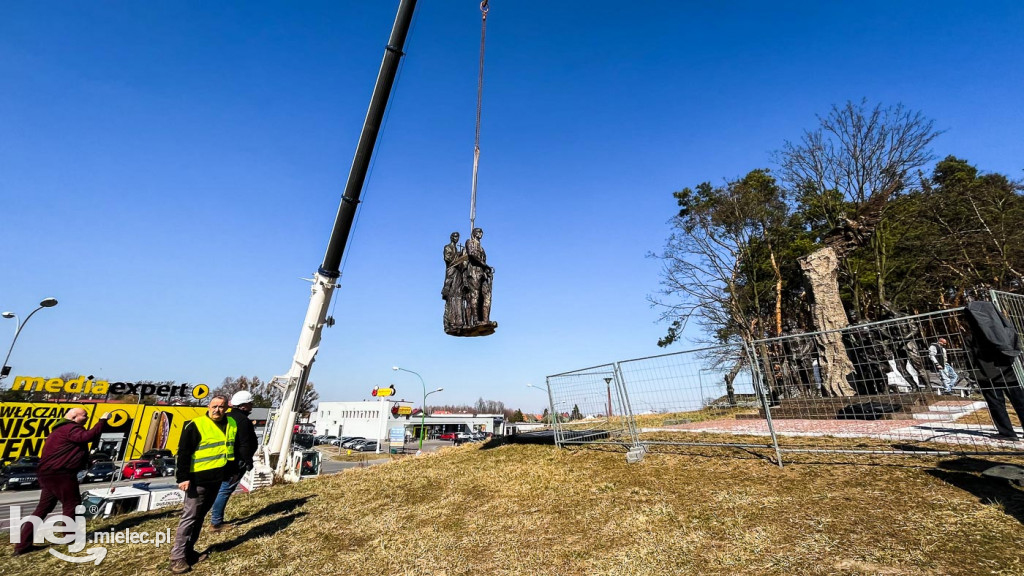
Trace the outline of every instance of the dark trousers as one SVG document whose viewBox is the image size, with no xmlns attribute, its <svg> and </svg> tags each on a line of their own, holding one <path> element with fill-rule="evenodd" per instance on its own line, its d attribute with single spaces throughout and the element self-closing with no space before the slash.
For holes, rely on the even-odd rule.
<svg viewBox="0 0 1024 576">
<path fill-rule="evenodd" d="M 177 528 L 174 542 L 170 554 L 170 561 L 181 560 L 192 561 L 196 554 L 195 545 L 200 535 L 204 518 L 214 504 L 221 482 L 192 484 L 187 491 L 182 514 Z"/>
<path fill-rule="evenodd" d="M 40 499 L 32 515 L 43 520 L 53 511 L 59 501 L 62 506 L 62 514 L 70 518 L 75 518 L 75 507 L 81 504 L 81 498 L 76 473 L 62 473 L 37 476 L 41 488 Z M 15 546 L 15 550 L 24 550 L 31 546 L 34 536 L 34 528 L 31 522 L 22 523 L 20 543 Z"/>
<path fill-rule="evenodd" d="M 1006 436 L 1017 437 L 1017 434 L 1012 426 L 1005 404 L 1007 397 L 1022 423 L 1024 423 L 1024 390 L 1015 381 L 1004 387 L 982 387 L 982 394 L 987 404 L 993 422 L 999 434 Z"/>
</svg>

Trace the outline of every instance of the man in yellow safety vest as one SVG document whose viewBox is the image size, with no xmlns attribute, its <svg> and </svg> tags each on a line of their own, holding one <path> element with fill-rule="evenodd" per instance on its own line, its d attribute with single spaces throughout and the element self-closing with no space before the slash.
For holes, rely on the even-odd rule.
<svg viewBox="0 0 1024 576">
<path fill-rule="evenodd" d="M 227 397 L 217 395 L 210 398 L 207 413 L 186 424 L 181 434 L 177 457 L 176 478 L 179 488 L 185 491 L 184 507 L 170 554 L 171 572 L 177 574 L 188 572 L 194 564 L 205 559 L 206 554 L 197 553 L 195 548 L 205 517 L 213 505 L 226 471 L 233 469 L 228 466 L 235 459 L 236 426 L 234 420 L 226 417 Z"/>
</svg>

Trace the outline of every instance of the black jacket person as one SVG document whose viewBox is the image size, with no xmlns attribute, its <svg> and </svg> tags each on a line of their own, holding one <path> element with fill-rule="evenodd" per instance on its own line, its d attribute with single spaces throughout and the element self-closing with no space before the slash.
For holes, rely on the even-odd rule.
<svg viewBox="0 0 1024 576">
<path fill-rule="evenodd" d="M 1014 362 L 1021 356 L 1021 346 L 1018 334 L 1008 319 L 989 302 L 970 302 L 966 310 L 966 317 L 971 328 L 971 347 L 979 368 L 979 385 L 999 435 L 1009 440 L 1017 440 L 1018 436 L 1011 423 L 1005 405 L 1006 397 L 1010 400 L 1019 418 L 1024 422 L 1024 393 L 1013 369 Z"/>
<path fill-rule="evenodd" d="M 213 505 L 217 493 L 225 474 L 230 473 L 235 455 L 235 440 L 237 429 L 234 421 L 226 417 L 227 398 L 219 395 L 210 398 L 207 413 L 186 424 L 179 442 L 176 476 L 180 488 L 186 492 L 183 510 L 170 555 L 172 573 L 183 573 L 189 571 L 191 566 L 204 558 L 194 550 L 205 516 Z"/>
</svg>

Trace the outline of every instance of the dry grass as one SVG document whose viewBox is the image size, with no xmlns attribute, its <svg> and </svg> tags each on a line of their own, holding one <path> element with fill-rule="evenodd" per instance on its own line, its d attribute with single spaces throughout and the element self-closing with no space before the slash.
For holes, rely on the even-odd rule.
<svg viewBox="0 0 1024 576">
<path fill-rule="evenodd" d="M 681 454 L 650 454 L 639 464 L 628 465 L 621 451 L 586 449 L 559 450 L 544 446 L 508 446 L 492 449 L 472 444 L 427 455 L 234 497 L 227 516 L 244 519 L 232 532 L 202 535 L 200 549 L 210 545 L 214 555 L 195 574 L 410 575 L 538 574 L 542 575 L 797 574 L 892 574 L 931 575 L 1024 574 L 1024 502 L 1019 489 L 977 476 L 978 462 L 887 458 L 880 467 L 874 459 L 847 455 L 788 465 L 781 469 L 752 454 L 734 450 L 695 449 Z M 112 544 L 104 564 L 73 569 L 83 574 L 143 574 L 167 570 L 166 549 Z M 10 559 L 8 551 L 0 553 L 0 572 L 7 574 L 61 573 L 70 566 L 45 553 Z M 175 527 L 177 517 L 153 513 L 100 521 L 96 529 L 118 526 L 152 531 Z"/>
<path fill-rule="evenodd" d="M 989 410 L 985 407 L 975 411 L 962 417 L 957 420 L 958 423 L 969 424 L 977 424 L 981 425 L 992 426 L 993 424 Z M 1006 407 L 1011 421 L 1014 426 L 1021 426 L 1021 422 L 1012 405 L 1007 402 Z M 982 397 L 978 396 L 972 400 L 983 401 Z"/>
</svg>

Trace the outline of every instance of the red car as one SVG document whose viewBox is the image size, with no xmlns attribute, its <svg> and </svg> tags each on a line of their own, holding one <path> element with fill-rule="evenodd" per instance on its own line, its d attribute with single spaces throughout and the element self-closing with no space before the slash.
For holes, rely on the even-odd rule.
<svg viewBox="0 0 1024 576">
<path fill-rule="evenodd" d="M 454 440 L 456 436 L 457 433 L 453 432 L 449 432 L 451 433 L 445 433 L 440 435 L 439 438 L 441 440 Z"/>
<path fill-rule="evenodd" d="M 135 460 L 126 464 L 122 471 L 122 478 L 127 479 L 135 479 L 151 477 L 155 477 L 159 475 L 156 469 L 149 461 L 143 460 Z"/>
</svg>

